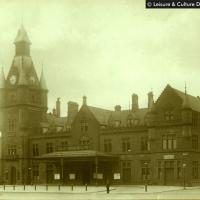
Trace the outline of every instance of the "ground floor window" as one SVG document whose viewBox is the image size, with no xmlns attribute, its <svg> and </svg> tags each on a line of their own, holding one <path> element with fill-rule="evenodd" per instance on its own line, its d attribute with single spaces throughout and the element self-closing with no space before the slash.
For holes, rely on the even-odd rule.
<svg viewBox="0 0 200 200">
<path fill-rule="evenodd" d="M 122 179 L 123 177 L 123 182 L 126 183 L 130 183 L 131 181 L 131 161 L 123 161 L 122 164 L 122 172 L 123 176 Z"/>
<path fill-rule="evenodd" d="M 34 180 L 38 180 L 39 178 L 39 166 L 37 165 L 33 165 L 33 178 Z"/>
<path fill-rule="evenodd" d="M 148 180 L 150 177 L 150 161 L 141 161 L 141 179 L 144 180 Z"/>
<path fill-rule="evenodd" d="M 192 178 L 194 179 L 198 179 L 198 161 L 193 161 L 192 166 L 193 166 L 192 171 Z"/>
</svg>

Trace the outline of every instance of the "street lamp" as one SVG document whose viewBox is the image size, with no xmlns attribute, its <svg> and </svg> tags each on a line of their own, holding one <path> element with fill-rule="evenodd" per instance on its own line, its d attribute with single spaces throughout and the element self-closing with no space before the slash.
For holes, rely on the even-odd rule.
<svg viewBox="0 0 200 200">
<path fill-rule="evenodd" d="M 146 162 L 144 162 L 145 168 L 145 192 L 147 192 L 147 169 L 148 163 Z"/>
<path fill-rule="evenodd" d="M 186 184 L 185 177 L 185 173 L 186 163 L 183 163 L 182 167 L 183 165 L 183 178 L 184 190 L 186 189 Z"/>
<path fill-rule="evenodd" d="M 28 171 L 28 177 L 29 175 L 28 179 L 28 181 L 29 179 L 28 184 L 32 185 L 32 179 L 31 168 L 29 166 Z"/>
</svg>

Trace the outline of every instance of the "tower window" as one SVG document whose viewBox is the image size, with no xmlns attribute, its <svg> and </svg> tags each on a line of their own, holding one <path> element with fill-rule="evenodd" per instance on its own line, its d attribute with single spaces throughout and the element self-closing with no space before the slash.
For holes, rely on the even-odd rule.
<svg viewBox="0 0 200 200">
<path fill-rule="evenodd" d="M 9 119 L 8 122 L 8 131 L 11 132 L 15 132 L 16 130 L 16 120 L 14 119 Z"/>
<path fill-rule="evenodd" d="M 17 150 L 16 145 L 8 145 L 8 155 L 16 155 L 17 154 Z"/>
</svg>

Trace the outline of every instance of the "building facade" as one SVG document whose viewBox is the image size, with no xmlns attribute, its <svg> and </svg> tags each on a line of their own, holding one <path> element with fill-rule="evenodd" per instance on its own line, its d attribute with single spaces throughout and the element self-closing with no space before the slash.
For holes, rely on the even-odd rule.
<svg viewBox="0 0 200 200">
<path fill-rule="evenodd" d="M 43 71 L 39 79 L 30 55 L 30 47 L 31 43 L 25 30 L 22 26 L 18 32 L 15 41 L 15 55 L 7 77 L 2 72 L 0 76 L 0 130 L 2 134 L 1 143 L 1 182 L 5 184 L 72 184 L 104 184 L 108 179 L 114 184 L 140 184 L 181 185 L 185 182 L 188 186 L 200 183 L 199 167 L 200 159 L 199 133 L 200 125 L 200 98 L 189 95 L 186 91 L 182 92 L 168 85 L 164 89 L 158 98 L 154 103 L 153 92 L 148 92 L 148 108 L 139 108 L 137 94 L 132 94 L 132 105 L 130 109 L 124 110 L 117 104 L 114 109 L 110 110 L 94 107 L 88 105 L 86 96 L 83 97 L 83 102 L 80 109 L 76 102 L 68 101 L 68 112 L 66 117 L 60 117 L 60 99 L 58 98 L 52 113 L 47 113 L 48 91 Z"/>
</svg>

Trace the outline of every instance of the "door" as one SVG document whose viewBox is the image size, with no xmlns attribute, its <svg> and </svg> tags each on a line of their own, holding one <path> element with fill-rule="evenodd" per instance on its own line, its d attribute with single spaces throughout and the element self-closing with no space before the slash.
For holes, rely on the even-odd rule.
<svg viewBox="0 0 200 200">
<path fill-rule="evenodd" d="M 175 180 L 174 175 L 174 161 L 165 161 L 164 177 L 165 186 L 166 185 L 173 185 Z"/>
<path fill-rule="evenodd" d="M 82 172 L 82 179 L 83 185 L 88 184 L 90 184 L 90 178 L 91 172 L 90 174 L 91 170 L 89 169 L 91 169 L 89 165 L 85 165 L 84 167 L 83 165 Z"/>
<path fill-rule="evenodd" d="M 11 167 L 11 171 L 10 182 L 11 185 L 15 185 L 16 183 L 16 168 L 15 167 Z"/>
<path fill-rule="evenodd" d="M 131 168 L 124 168 L 123 171 L 123 182 L 126 183 L 130 183 L 131 181 Z"/>
</svg>

